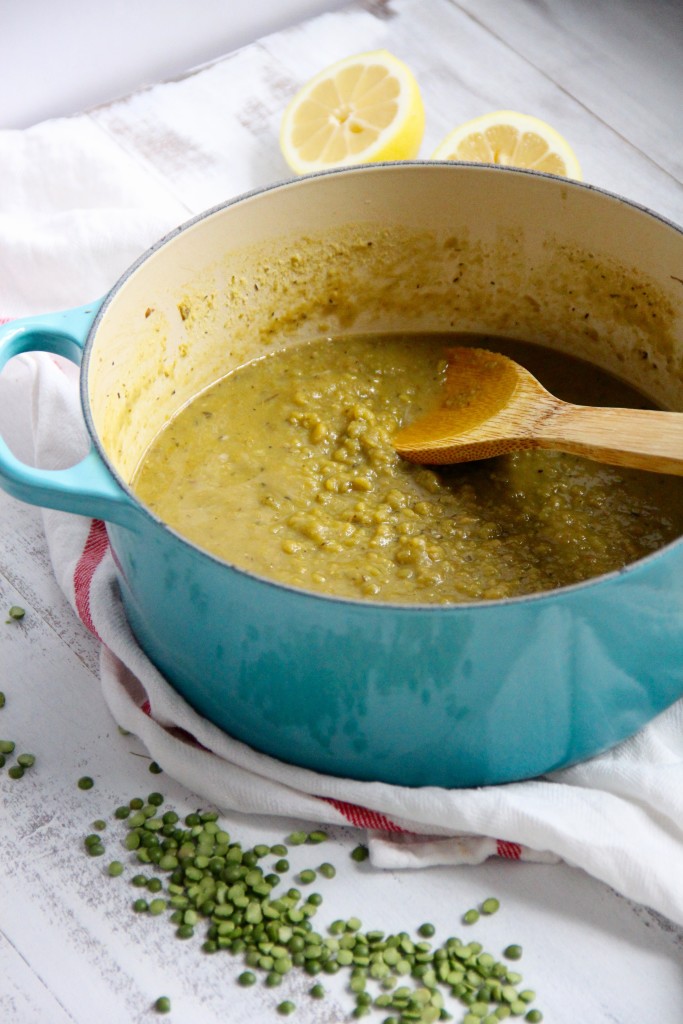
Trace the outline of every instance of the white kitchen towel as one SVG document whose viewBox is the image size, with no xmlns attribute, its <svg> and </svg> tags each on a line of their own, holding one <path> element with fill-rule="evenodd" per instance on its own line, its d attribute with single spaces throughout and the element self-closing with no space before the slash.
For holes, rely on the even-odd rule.
<svg viewBox="0 0 683 1024">
<path fill-rule="evenodd" d="M 367 831 L 374 864 L 393 868 L 476 863 L 492 855 L 513 859 L 562 860 L 582 868 L 620 892 L 683 923 L 683 702 L 678 702 L 631 739 L 593 760 L 541 779 L 469 790 L 415 789 L 329 777 L 278 762 L 230 738 L 194 712 L 163 679 L 133 639 L 122 608 L 104 523 L 47 510 L 43 520 L 57 580 L 80 618 L 102 641 L 101 676 L 104 697 L 117 723 L 139 736 L 159 765 L 207 802 L 223 809 L 299 818 L 312 823 L 351 824 Z M 134 256 L 189 213 L 162 187 L 154 187 L 98 138 L 85 120 L 50 123 L 24 133 L 0 133 L 0 316 L 40 313 L 87 302 L 101 295 Z M 78 397 L 77 372 L 71 365 L 43 354 L 16 357 L 0 376 L 0 432 L 19 456 L 49 468 L 63 468 L 82 455 L 86 445 Z"/>
</svg>

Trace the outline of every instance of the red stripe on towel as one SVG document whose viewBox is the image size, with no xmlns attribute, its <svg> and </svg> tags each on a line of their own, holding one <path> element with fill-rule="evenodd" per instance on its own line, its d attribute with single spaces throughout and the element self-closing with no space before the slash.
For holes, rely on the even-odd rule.
<svg viewBox="0 0 683 1024">
<path fill-rule="evenodd" d="M 396 824 L 383 814 L 348 802 L 323 797 L 323 799 L 335 808 L 355 827 L 398 833 L 406 833 L 409 831 Z"/>
<path fill-rule="evenodd" d="M 517 843 L 500 840 L 496 840 L 496 852 L 499 857 L 518 860 L 521 858 L 522 850 L 522 846 Z"/>
<path fill-rule="evenodd" d="M 101 639 L 91 617 L 90 595 L 92 580 L 108 549 L 109 543 L 105 525 L 102 520 L 95 519 L 92 522 L 83 551 L 74 571 L 73 581 L 74 585 L 76 611 L 85 625 L 97 638 Z"/>
</svg>

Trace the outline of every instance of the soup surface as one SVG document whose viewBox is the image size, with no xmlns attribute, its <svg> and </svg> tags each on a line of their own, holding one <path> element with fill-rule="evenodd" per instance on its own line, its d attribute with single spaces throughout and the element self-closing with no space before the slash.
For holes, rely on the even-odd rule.
<svg viewBox="0 0 683 1024">
<path fill-rule="evenodd" d="M 216 555 L 246 569 L 298 587 L 351 598 L 414 603 L 447 603 L 495 599 L 552 589 L 615 570 L 659 548 L 683 533 L 683 479 L 613 467 L 555 452 L 524 452 L 436 470 L 403 461 L 391 444 L 398 427 L 430 408 L 437 400 L 445 371 L 444 351 L 449 345 L 470 343 L 500 351 L 526 366 L 549 390 L 565 400 L 588 405 L 647 407 L 641 394 L 592 366 L 557 352 L 499 338 L 390 335 L 319 340 L 264 357 L 239 368 L 196 397 L 171 420 L 149 448 L 132 482 L 138 497 L 182 535 Z"/>
</svg>

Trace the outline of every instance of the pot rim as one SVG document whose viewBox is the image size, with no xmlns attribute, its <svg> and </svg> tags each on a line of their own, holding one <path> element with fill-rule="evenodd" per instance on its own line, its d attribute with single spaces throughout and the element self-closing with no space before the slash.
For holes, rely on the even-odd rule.
<svg viewBox="0 0 683 1024">
<path fill-rule="evenodd" d="M 81 362 L 80 389 L 81 407 L 90 439 L 109 472 L 139 511 L 143 513 L 157 526 L 202 557 L 218 566 L 227 568 L 259 583 L 285 591 L 300 598 L 319 600 L 371 610 L 388 610 L 405 614 L 418 612 L 451 615 L 477 609 L 492 609 L 571 596 L 578 592 L 604 585 L 638 571 L 665 556 L 671 550 L 683 545 L 683 535 L 647 555 L 611 572 L 557 588 L 504 598 L 443 604 L 412 602 L 395 602 L 352 598 L 296 587 L 272 578 L 258 574 L 217 556 L 187 538 L 168 524 L 144 504 L 113 465 L 94 425 L 88 398 L 88 373 L 91 355 L 98 329 L 113 300 L 132 276 L 150 258 L 181 234 L 233 206 L 276 190 L 304 186 L 307 181 L 325 177 L 375 173 L 384 169 L 449 168 L 455 171 L 501 174 L 548 180 L 565 187 L 596 194 L 640 212 L 683 236 L 683 227 L 649 207 L 600 186 L 535 170 L 474 162 L 418 159 L 399 161 L 388 161 L 326 169 L 297 177 L 293 176 L 250 189 L 201 211 L 168 232 L 140 254 L 121 275 L 104 297 L 88 332 Z"/>
</svg>

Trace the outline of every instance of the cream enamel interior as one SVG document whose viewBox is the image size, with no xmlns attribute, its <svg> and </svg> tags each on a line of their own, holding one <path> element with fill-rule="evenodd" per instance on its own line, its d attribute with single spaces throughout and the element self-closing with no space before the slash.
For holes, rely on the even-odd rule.
<svg viewBox="0 0 683 1024">
<path fill-rule="evenodd" d="M 542 343 L 582 357 L 631 382 L 664 407 L 683 410 L 683 235 L 676 228 L 616 198 L 566 181 L 514 171 L 459 165 L 406 164 L 356 168 L 301 180 L 249 196 L 194 222 L 146 258 L 111 295 L 88 358 L 88 390 L 94 427 L 112 464 L 127 482 L 153 437 L 187 400 L 237 366 L 276 347 L 326 335 L 399 331 L 478 331 Z"/>
</svg>

